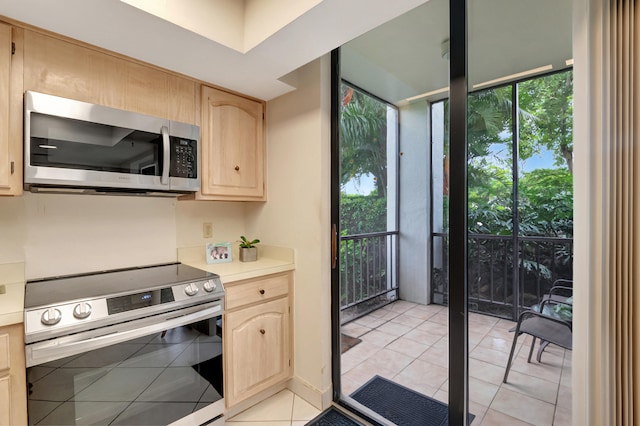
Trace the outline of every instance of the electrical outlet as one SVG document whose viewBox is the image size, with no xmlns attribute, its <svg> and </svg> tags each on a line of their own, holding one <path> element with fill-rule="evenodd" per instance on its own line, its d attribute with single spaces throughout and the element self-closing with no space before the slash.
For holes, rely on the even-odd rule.
<svg viewBox="0 0 640 426">
<path fill-rule="evenodd" d="M 206 222 L 208 223 L 203 223 L 203 238 L 212 238 L 213 231 L 212 224 L 213 223 Z"/>
</svg>

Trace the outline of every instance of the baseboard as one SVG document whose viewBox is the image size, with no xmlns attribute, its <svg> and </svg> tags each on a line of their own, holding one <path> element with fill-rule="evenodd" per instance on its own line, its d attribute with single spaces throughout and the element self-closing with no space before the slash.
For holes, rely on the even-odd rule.
<svg viewBox="0 0 640 426">
<path fill-rule="evenodd" d="M 266 399 L 287 388 L 286 382 L 273 386 L 247 399 L 236 404 L 232 407 L 226 409 L 224 414 L 226 419 L 228 419 L 253 406 Z"/>
<path fill-rule="evenodd" d="M 228 419 L 251 407 L 285 389 L 288 389 L 295 394 L 306 401 L 319 410 L 322 411 L 332 405 L 332 396 L 331 387 L 327 390 L 322 392 L 298 377 L 294 377 L 286 382 L 273 386 L 245 400 L 238 403 L 232 407 L 225 410 L 225 418 Z"/>
<path fill-rule="evenodd" d="M 332 403 L 332 391 L 331 386 L 323 392 L 298 377 L 294 377 L 287 382 L 287 388 L 316 408 L 321 411 L 328 408 Z"/>
</svg>

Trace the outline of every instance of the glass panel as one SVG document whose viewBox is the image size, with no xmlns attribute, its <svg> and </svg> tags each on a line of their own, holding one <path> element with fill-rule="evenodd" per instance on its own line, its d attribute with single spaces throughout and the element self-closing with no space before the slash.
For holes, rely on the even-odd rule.
<svg viewBox="0 0 640 426">
<path fill-rule="evenodd" d="M 397 121 L 397 110 L 388 104 L 347 84 L 341 83 L 342 102 L 340 128 L 340 171 L 340 213 L 341 299 L 342 321 L 346 323 L 366 314 L 396 299 L 395 256 L 396 211 L 397 207 L 396 195 Z"/>
<path fill-rule="evenodd" d="M 50 167 L 160 176 L 161 152 L 162 140 L 159 134 L 86 122 L 78 120 L 32 113 L 31 120 L 30 161 L 32 165 Z"/>
<path fill-rule="evenodd" d="M 518 199 L 520 245 L 520 265 L 521 307 L 532 307 L 546 294 L 557 279 L 572 279 L 573 235 L 573 146 L 572 89 L 573 71 L 567 71 L 525 81 L 518 84 L 519 132 Z"/>
<path fill-rule="evenodd" d="M 511 315 L 514 252 L 513 245 L 513 192 L 514 188 L 512 171 L 513 159 L 512 106 L 512 86 L 484 90 L 468 95 L 468 218 L 469 234 L 468 257 L 469 261 L 468 280 L 470 310 L 494 314 Z"/>
<path fill-rule="evenodd" d="M 341 202 L 340 286 L 343 308 L 341 315 L 341 397 L 385 425 L 391 421 L 398 424 L 446 422 L 448 395 L 448 313 L 446 307 L 430 303 L 431 182 L 430 178 L 431 132 L 431 103 L 446 98 L 448 91 L 448 0 L 432 0 L 342 46 L 340 67 L 344 84 L 341 93 Z M 441 103 L 439 126 L 441 139 L 445 138 L 447 112 Z M 444 233 L 447 212 L 439 206 L 440 230 Z M 446 262 L 446 248 L 442 243 L 439 262 Z M 440 169 L 444 158 L 444 148 L 441 143 Z M 369 399 L 365 395 L 374 395 L 379 400 Z"/>
<path fill-rule="evenodd" d="M 549 424 L 570 423 L 571 379 L 570 352 L 558 346 L 543 344 L 526 333 L 515 335 L 514 331 L 524 309 L 540 303 L 552 280 L 561 269 L 570 270 L 572 262 L 568 212 L 572 210 L 567 160 L 571 148 L 570 111 L 571 89 L 565 72 L 572 62 L 572 5 L 570 0 L 509 1 L 480 0 L 468 3 L 468 60 L 469 236 L 469 412 L 485 412 L 480 424 L 506 423 Z M 530 348 L 541 355 L 542 363 L 534 357 L 528 362 Z M 515 395 L 522 401 L 536 401 L 535 408 L 529 403 L 513 403 Z M 541 319 L 536 325 L 547 324 Z"/>
<path fill-rule="evenodd" d="M 168 424 L 222 399 L 222 344 L 219 329 L 214 318 L 209 320 L 172 329 L 28 368 L 27 375 L 29 386 L 28 404 L 29 424 L 87 425 L 92 424 Z"/>
</svg>

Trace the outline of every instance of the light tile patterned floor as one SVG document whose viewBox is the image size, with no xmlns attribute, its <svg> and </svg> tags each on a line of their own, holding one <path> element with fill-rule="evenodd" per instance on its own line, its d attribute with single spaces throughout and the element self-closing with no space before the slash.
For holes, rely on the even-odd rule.
<svg viewBox="0 0 640 426">
<path fill-rule="evenodd" d="M 295 394 L 288 390 L 284 390 L 227 420 L 226 423 L 232 426 L 302 426 L 318 415 L 320 411 Z"/>
<path fill-rule="evenodd" d="M 469 342 L 470 410 L 476 417 L 472 425 L 486 426 L 555 425 L 571 425 L 571 352 L 550 345 L 542 357 L 543 364 L 526 362 L 531 341 L 528 336 L 519 338 L 517 350 L 507 384 L 501 383 L 514 333 L 507 331 L 516 324 L 508 321 L 472 313 L 469 320 Z M 448 320 L 446 308 L 434 305 L 425 306 L 402 301 L 398 301 L 344 326 L 342 332 L 363 340 L 342 355 L 342 379 L 343 393 L 348 395 L 377 374 L 446 403 L 448 396 Z M 285 390 L 228 420 L 233 426 L 302 426 L 320 412 L 290 391 Z"/>
<path fill-rule="evenodd" d="M 472 313 L 469 318 L 469 388 L 470 410 L 476 417 L 473 424 L 482 426 L 497 425 L 571 425 L 571 352 L 551 345 L 544 352 L 541 365 L 535 361 L 526 363 L 531 342 L 529 335 L 520 337 L 507 384 L 501 383 L 513 338 L 513 332 L 507 331 L 515 326 L 514 322 Z M 397 301 L 366 316 L 343 326 L 343 333 L 363 340 L 342 355 L 342 389 L 344 394 L 349 395 L 376 374 L 447 403 L 448 393 L 448 317 L 446 307 L 431 305 L 427 306 L 401 301 Z"/>
</svg>

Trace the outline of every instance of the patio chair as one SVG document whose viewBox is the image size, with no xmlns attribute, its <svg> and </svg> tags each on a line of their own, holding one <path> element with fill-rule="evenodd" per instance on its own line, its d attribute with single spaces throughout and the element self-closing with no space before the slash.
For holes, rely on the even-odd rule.
<svg viewBox="0 0 640 426">
<path fill-rule="evenodd" d="M 549 297 L 543 298 L 538 310 L 528 310 L 520 314 L 515 330 L 514 337 L 503 381 L 506 384 L 514 355 L 518 337 L 522 334 L 532 335 L 533 339 L 527 360 L 530 364 L 536 340 L 537 339 L 541 340 L 536 359 L 541 363 L 541 357 L 544 350 L 549 344 L 554 344 L 568 350 L 572 350 L 572 322 L 567 320 L 566 315 L 559 315 L 558 312 L 566 312 L 567 308 L 571 308 L 572 297 L 567 298 L 564 302 L 553 300 L 551 292 Z M 557 306 L 559 309 L 553 309 Z"/>
<path fill-rule="evenodd" d="M 553 284 L 548 294 L 545 294 L 542 299 L 542 301 L 547 300 L 558 303 L 567 303 L 567 299 L 572 297 L 573 293 L 573 280 L 563 279 L 557 279 Z"/>
</svg>

